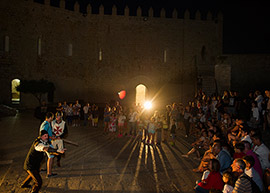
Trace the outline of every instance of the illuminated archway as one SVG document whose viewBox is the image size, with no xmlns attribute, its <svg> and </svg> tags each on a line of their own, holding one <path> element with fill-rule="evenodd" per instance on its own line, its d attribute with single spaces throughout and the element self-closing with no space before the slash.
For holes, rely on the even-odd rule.
<svg viewBox="0 0 270 193">
<path fill-rule="evenodd" d="M 20 102 L 20 91 L 19 93 L 16 89 L 16 87 L 20 85 L 20 80 L 18 79 L 13 79 L 11 82 L 12 101 L 13 103 L 17 103 Z"/>
<path fill-rule="evenodd" d="M 147 89 L 146 86 L 142 85 L 144 84 L 139 84 L 136 88 L 136 105 L 141 104 L 139 105 L 143 105 L 145 101 L 146 97 L 146 93 Z"/>
</svg>

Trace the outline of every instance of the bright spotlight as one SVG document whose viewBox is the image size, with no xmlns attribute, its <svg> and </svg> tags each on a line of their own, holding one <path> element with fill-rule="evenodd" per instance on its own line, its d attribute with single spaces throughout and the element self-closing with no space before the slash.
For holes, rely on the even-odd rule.
<svg viewBox="0 0 270 193">
<path fill-rule="evenodd" d="M 146 101 L 144 104 L 144 108 L 147 109 L 151 109 L 152 107 L 152 103 L 150 101 Z"/>
</svg>

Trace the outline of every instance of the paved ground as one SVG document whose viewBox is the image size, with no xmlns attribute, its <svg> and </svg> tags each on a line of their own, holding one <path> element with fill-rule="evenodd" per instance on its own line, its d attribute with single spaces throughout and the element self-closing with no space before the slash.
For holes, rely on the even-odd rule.
<svg viewBox="0 0 270 193">
<path fill-rule="evenodd" d="M 189 144 L 180 132 L 177 136 L 176 146 L 173 147 L 168 144 L 163 143 L 159 146 L 152 146 L 146 145 L 135 138 L 124 137 L 119 139 L 111 139 L 107 136 L 102 135 L 102 128 L 81 127 L 69 127 L 69 135 L 67 139 L 78 142 L 79 147 L 66 144 L 67 150 L 66 155 L 62 160 L 62 167 L 54 166 L 53 172 L 59 173 L 56 178 L 45 179 L 45 173 L 41 173 L 43 180 L 43 184 L 41 192 L 53 192 L 82 193 L 86 192 L 107 193 L 114 192 L 118 193 L 123 192 L 136 192 L 140 193 L 153 192 L 182 192 L 187 193 L 192 192 L 196 180 L 201 176 L 190 170 L 198 165 L 198 161 L 181 157 L 182 153 L 186 153 L 190 147 Z M 39 120 L 35 119 L 32 112 L 19 113 L 16 117 L 5 117 L 0 120 L 0 131 L 1 135 L 0 150 L 0 192 L 16 192 L 24 193 L 30 190 L 20 189 L 19 186 L 26 176 L 26 172 L 23 169 L 23 162 L 31 144 L 37 135 L 39 127 Z"/>
</svg>

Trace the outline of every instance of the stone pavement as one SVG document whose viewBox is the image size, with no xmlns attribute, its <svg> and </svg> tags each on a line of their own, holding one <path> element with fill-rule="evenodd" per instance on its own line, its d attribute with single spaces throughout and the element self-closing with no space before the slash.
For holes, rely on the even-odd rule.
<svg viewBox="0 0 270 193">
<path fill-rule="evenodd" d="M 177 136 L 176 146 L 173 147 L 166 143 L 163 143 L 159 146 L 152 146 L 146 145 L 137 139 L 127 137 L 112 139 L 102 134 L 102 128 L 81 127 L 69 127 L 69 135 L 67 139 L 80 143 L 78 147 L 66 144 L 67 151 L 65 156 L 61 161 L 62 166 L 59 168 L 54 164 L 53 172 L 58 174 L 55 178 L 45 179 L 46 173 L 41 173 L 43 184 L 41 192 L 45 193 L 53 192 L 82 193 L 87 192 L 104 193 L 139 192 L 137 193 L 158 192 L 181 192 L 186 193 L 193 192 L 193 188 L 196 180 L 200 178 L 200 174 L 193 173 L 191 170 L 198 165 L 198 161 L 191 159 L 182 158 L 181 155 L 189 150 L 190 146 L 184 137 L 180 132 Z M 23 163 L 26 155 L 33 141 L 38 134 L 40 122 L 33 117 L 33 112 L 23 112 L 14 117 L 5 117 L 0 120 L 0 130 L 1 134 L 0 151 L 0 192 L 16 192 L 20 193 L 29 192 L 29 189 L 21 189 L 19 186 L 27 175 L 23 168 Z"/>
</svg>

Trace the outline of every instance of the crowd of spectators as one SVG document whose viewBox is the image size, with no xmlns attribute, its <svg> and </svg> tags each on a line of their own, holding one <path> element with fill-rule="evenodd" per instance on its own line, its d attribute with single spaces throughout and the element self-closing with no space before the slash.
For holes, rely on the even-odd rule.
<svg viewBox="0 0 270 193">
<path fill-rule="evenodd" d="M 269 133 L 270 129 L 270 91 L 266 90 L 263 94 L 260 91 L 250 92 L 247 97 L 240 97 L 238 92 L 224 91 L 223 96 L 216 95 L 206 96 L 203 92 L 198 91 L 193 99 L 186 105 L 179 103 L 174 103 L 161 110 L 150 113 L 141 106 L 135 104 L 130 107 L 123 107 L 117 102 L 112 105 L 107 104 L 104 110 L 103 117 L 103 134 L 109 135 L 113 138 L 119 138 L 124 136 L 137 138 L 150 145 L 158 145 L 162 142 L 169 142 L 175 146 L 175 138 L 176 130 L 183 130 L 186 138 L 195 139 L 190 150 L 181 156 L 187 159 L 195 159 L 200 161 L 198 167 L 193 169 L 194 172 L 202 173 L 202 178 L 198 180 L 194 189 L 197 192 L 224 192 L 228 193 L 233 192 L 256 192 L 255 187 L 261 192 L 269 192 L 270 188 L 270 160 L 269 150 L 262 139 L 262 133 Z M 82 114 L 85 127 L 89 122 L 91 126 L 98 127 L 98 106 L 87 103 L 82 107 L 77 100 L 76 103 L 68 105 L 59 103 L 56 111 L 63 111 L 66 120 L 69 125 L 76 126 L 80 124 L 80 117 Z"/>
<path fill-rule="evenodd" d="M 252 92 L 246 97 L 240 97 L 237 92 L 225 91 L 223 96 L 207 96 L 202 92 L 198 92 L 194 99 L 189 105 L 184 107 L 180 104 L 178 107 L 180 113 L 175 117 L 177 121 L 177 126 L 185 130 L 186 137 L 190 136 L 195 137 L 195 142 L 191 144 L 192 146 L 191 150 L 182 156 L 189 159 L 195 159 L 200 160 L 200 165 L 192 171 L 202 173 L 202 177 L 200 181 L 196 183 L 195 192 L 256 192 L 255 188 L 261 192 L 269 192 L 269 179 L 270 157 L 269 150 L 262 139 L 262 133 L 267 134 L 270 130 L 270 121 L 269 117 L 270 113 L 270 91 L 265 91 L 264 95 L 259 91 Z"/>
</svg>

